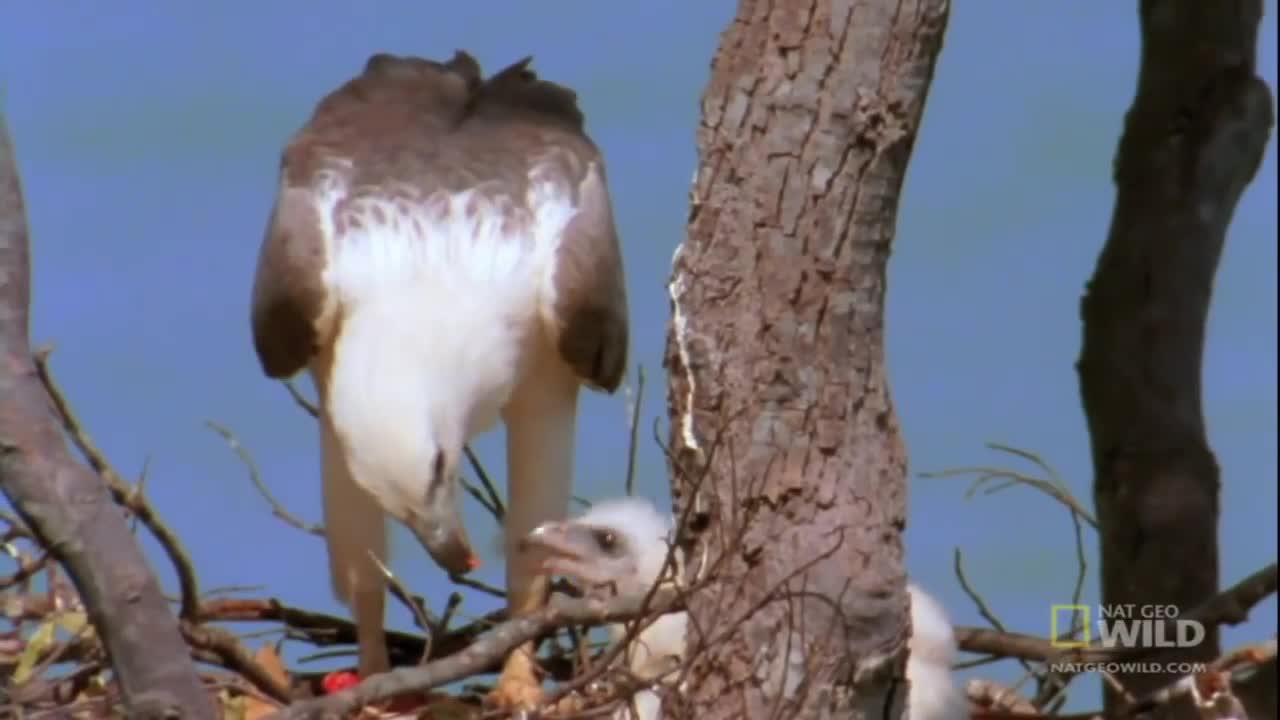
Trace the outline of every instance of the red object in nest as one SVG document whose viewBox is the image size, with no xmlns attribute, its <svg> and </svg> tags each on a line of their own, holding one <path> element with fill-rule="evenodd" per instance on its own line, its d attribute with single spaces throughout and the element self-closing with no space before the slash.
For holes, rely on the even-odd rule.
<svg viewBox="0 0 1280 720">
<path fill-rule="evenodd" d="M 354 686 L 360 682 L 360 678 L 355 672 L 347 671 L 335 671 L 325 676 L 322 680 L 322 686 L 326 694 L 333 694 Z"/>
<path fill-rule="evenodd" d="M 360 679 L 357 673 L 343 670 L 329 673 L 322 679 L 321 683 L 326 695 L 336 693 L 359 684 Z M 424 706 L 426 700 L 418 693 L 398 697 L 389 702 L 379 705 L 384 711 L 392 713 L 407 713 Z"/>
</svg>

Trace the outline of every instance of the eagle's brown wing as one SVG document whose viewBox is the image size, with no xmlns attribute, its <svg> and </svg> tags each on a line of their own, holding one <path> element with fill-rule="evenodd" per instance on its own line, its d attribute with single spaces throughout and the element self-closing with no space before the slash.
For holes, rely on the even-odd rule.
<svg viewBox="0 0 1280 720">
<path fill-rule="evenodd" d="M 345 198 L 321 197 L 355 186 L 377 184 L 379 174 L 395 173 L 404 147 L 430 147 L 434 137 L 448 133 L 461 120 L 480 84 L 480 67 L 470 55 L 459 52 L 445 64 L 419 58 L 380 54 L 370 57 L 362 73 L 322 99 L 306 125 L 293 138 L 283 153 L 280 189 L 260 251 L 252 293 L 251 325 L 255 347 L 264 373 L 273 378 L 289 377 L 304 369 L 319 350 L 333 341 L 337 323 L 336 297 L 324 280 L 332 259 L 335 236 L 333 210 Z"/>
</svg>

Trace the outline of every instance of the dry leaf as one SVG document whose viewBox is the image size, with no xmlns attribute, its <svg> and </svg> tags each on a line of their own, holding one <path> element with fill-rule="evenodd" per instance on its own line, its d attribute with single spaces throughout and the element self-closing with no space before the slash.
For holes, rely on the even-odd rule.
<svg viewBox="0 0 1280 720">
<path fill-rule="evenodd" d="M 42 623 L 37 629 L 27 640 L 26 647 L 19 657 L 17 665 L 13 675 L 13 682 L 16 686 L 26 682 L 35 668 L 43 652 L 52 647 L 56 638 L 57 618 L 55 617 Z"/>
<path fill-rule="evenodd" d="M 272 644 L 264 644 L 255 654 L 255 661 L 274 679 L 284 687 L 290 687 L 289 675 L 278 653 Z M 280 707 L 277 703 L 255 695 L 245 697 L 243 720 L 260 720 L 278 711 Z"/>
<path fill-rule="evenodd" d="M 222 689 L 217 694 L 218 701 L 222 711 L 221 715 L 223 720 L 245 720 L 246 716 L 245 711 L 245 696 L 231 693 L 228 689 Z"/>
</svg>

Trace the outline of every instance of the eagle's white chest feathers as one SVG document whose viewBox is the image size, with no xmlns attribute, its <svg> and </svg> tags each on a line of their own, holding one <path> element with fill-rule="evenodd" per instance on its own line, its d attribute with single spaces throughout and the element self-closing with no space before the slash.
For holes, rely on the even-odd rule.
<svg viewBox="0 0 1280 720">
<path fill-rule="evenodd" d="M 492 427 L 534 352 L 552 351 L 541 328 L 540 307 L 553 300 L 551 278 L 561 232 L 575 212 L 568 194 L 551 182 L 534 184 L 527 197 L 496 204 L 474 191 L 418 197 L 407 187 L 383 197 L 346 198 L 347 189 L 336 173 L 318 187 L 317 203 L 325 220 L 330 262 L 325 281 L 336 301 L 339 329 L 329 386 L 329 408 L 357 479 L 390 509 L 419 501 L 428 466 L 438 447 L 456 451 L 473 436 Z M 524 217 L 514 223 L 503 217 L 512 211 Z"/>
</svg>

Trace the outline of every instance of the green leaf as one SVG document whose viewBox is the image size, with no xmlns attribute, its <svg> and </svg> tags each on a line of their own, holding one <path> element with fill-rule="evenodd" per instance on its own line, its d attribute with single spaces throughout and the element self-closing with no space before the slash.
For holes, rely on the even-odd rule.
<svg viewBox="0 0 1280 720">
<path fill-rule="evenodd" d="M 21 685 L 28 680 L 42 654 L 51 647 L 56 638 L 57 617 L 44 621 L 27 640 L 25 648 L 21 654 L 13 677 L 15 684 Z"/>
</svg>

